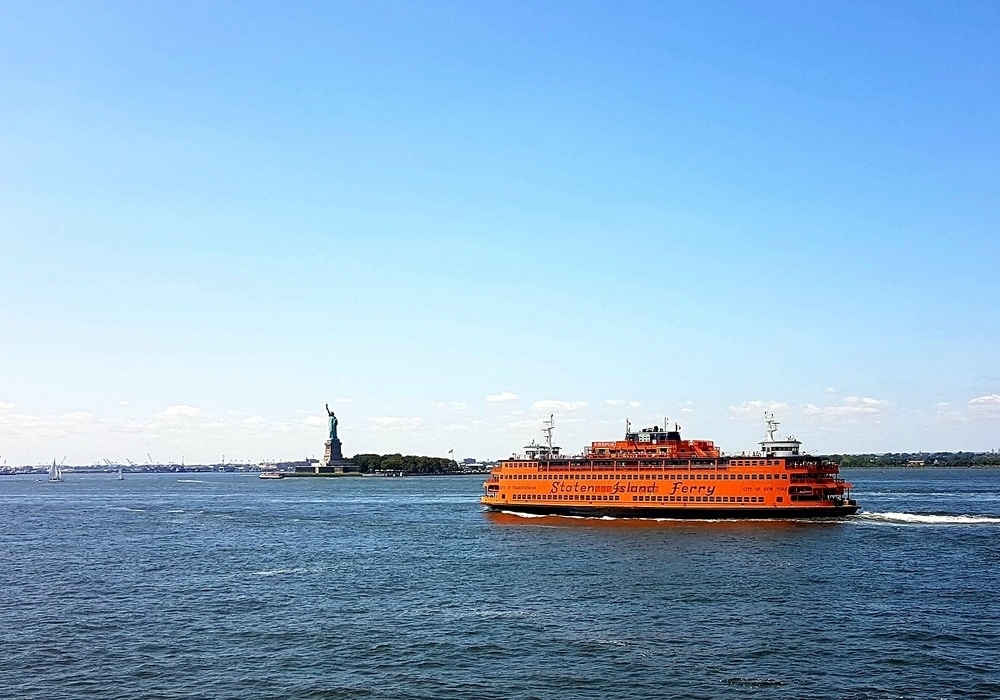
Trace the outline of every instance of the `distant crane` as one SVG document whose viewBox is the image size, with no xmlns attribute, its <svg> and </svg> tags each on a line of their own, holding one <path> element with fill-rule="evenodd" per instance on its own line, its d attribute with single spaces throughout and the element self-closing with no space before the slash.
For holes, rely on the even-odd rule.
<svg viewBox="0 0 1000 700">
<path fill-rule="evenodd" d="M 150 465 L 153 465 L 153 461 L 151 457 L 150 453 L 147 452 L 147 456 Z"/>
</svg>

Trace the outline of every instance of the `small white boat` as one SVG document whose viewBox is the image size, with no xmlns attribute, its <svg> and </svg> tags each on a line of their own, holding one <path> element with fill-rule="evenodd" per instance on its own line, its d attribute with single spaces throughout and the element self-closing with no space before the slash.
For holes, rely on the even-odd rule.
<svg viewBox="0 0 1000 700">
<path fill-rule="evenodd" d="M 56 464 L 54 459 L 52 465 L 49 469 L 48 474 L 48 482 L 61 482 L 64 480 L 62 471 L 60 466 Z"/>
<path fill-rule="evenodd" d="M 117 472 L 117 479 L 120 480 L 124 480 L 123 470 L 120 467 Z"/>
<path fill-rule="evenodd" d="M 267 471 L 265 472 L 261 472 L 258 476 L 258 478 L 263 479 L 281 479 L 285 477 L 283 473 L 275 471 Z"/>
</svg>

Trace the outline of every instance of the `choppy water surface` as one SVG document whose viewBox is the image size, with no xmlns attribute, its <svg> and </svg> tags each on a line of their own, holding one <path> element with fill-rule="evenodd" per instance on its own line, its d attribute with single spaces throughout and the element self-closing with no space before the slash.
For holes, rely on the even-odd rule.
<svg viewBox="0 0 1000 700">
<path fill-rule="evenodd" d="M 612 521 L 485 514 L 477 503 L 482 477 L 261 480 L 236 474 L 130 475 L 120 483 L 111 475 L 69 475 L 61 485 L 30 477 L 0 477 L 0 645 L 0 695 L 21 698 L 700 698 L 999 698 L 1000 689 L 1000 471 L 915 470 L 849 473 L 865 512 L 838 522 L 763 522 Z"/>
</svg>

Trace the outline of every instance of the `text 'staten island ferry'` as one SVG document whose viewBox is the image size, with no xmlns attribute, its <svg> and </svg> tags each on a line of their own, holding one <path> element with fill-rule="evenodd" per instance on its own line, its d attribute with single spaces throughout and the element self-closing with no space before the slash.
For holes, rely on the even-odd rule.
<svg viewBox="0 0 1000 700">
<path fill-rule="evenodd" d="M 504 460 L 489 474 L 481 501 L 489 510 L 554 515 L 666 518 L 802 518 L 843 516 L 857 513 L 858 503 L 850 497 L 851 485 L 840 478 L 838 465 L 826 458 L 799 453 L 801 442 L 791 437 L 777 441 L 774 436 L 778 424 L 771 414 L 765 414 L 768 438 L 760 443 L 761 450 L 752 454 L 724 456 L 711 440 L 681 440 L 679 425 L 670 430 L 656 426 L 633 433 L 627 423 L 624 441 L 593 442 L 582 456 L 564 456 L 552 443 L 553 417 L 545 422 L 546 443 L 526 446 L 524 455 Z"/>
</svg>

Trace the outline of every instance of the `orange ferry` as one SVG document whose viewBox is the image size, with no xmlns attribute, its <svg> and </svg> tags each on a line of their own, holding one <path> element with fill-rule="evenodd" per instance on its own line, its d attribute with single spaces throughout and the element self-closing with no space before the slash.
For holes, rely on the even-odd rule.
<svg viewBox="0 0 1000 700">
<path fill-rule="evenodd" d="M 489 510 L 551 515 L 664 518 L 803 518 L 844 516 L 857 513 L 859 506 L 850 496 L 851 484 L 840 478 L 838 465 L 826 458 L 799 453 L 801 442 L 792 437 L 777 441 L 774 436 L 779 423 L 766 413 L 768 439 L 760 442 L 761 450 L 748 455 L 723 455 L 711 440 L 681 440 L 679 425 L 670 430 L 656 426 L 633 432 L 627 421 L 624 441 L 593 442 L 582 456 L 564 456 L 552 443 L 553 417 L 545 422 L 546 443 L 526 445 L 524 454 L 501 461 L 486 480 L 481 501 Z"/>
</svg>

